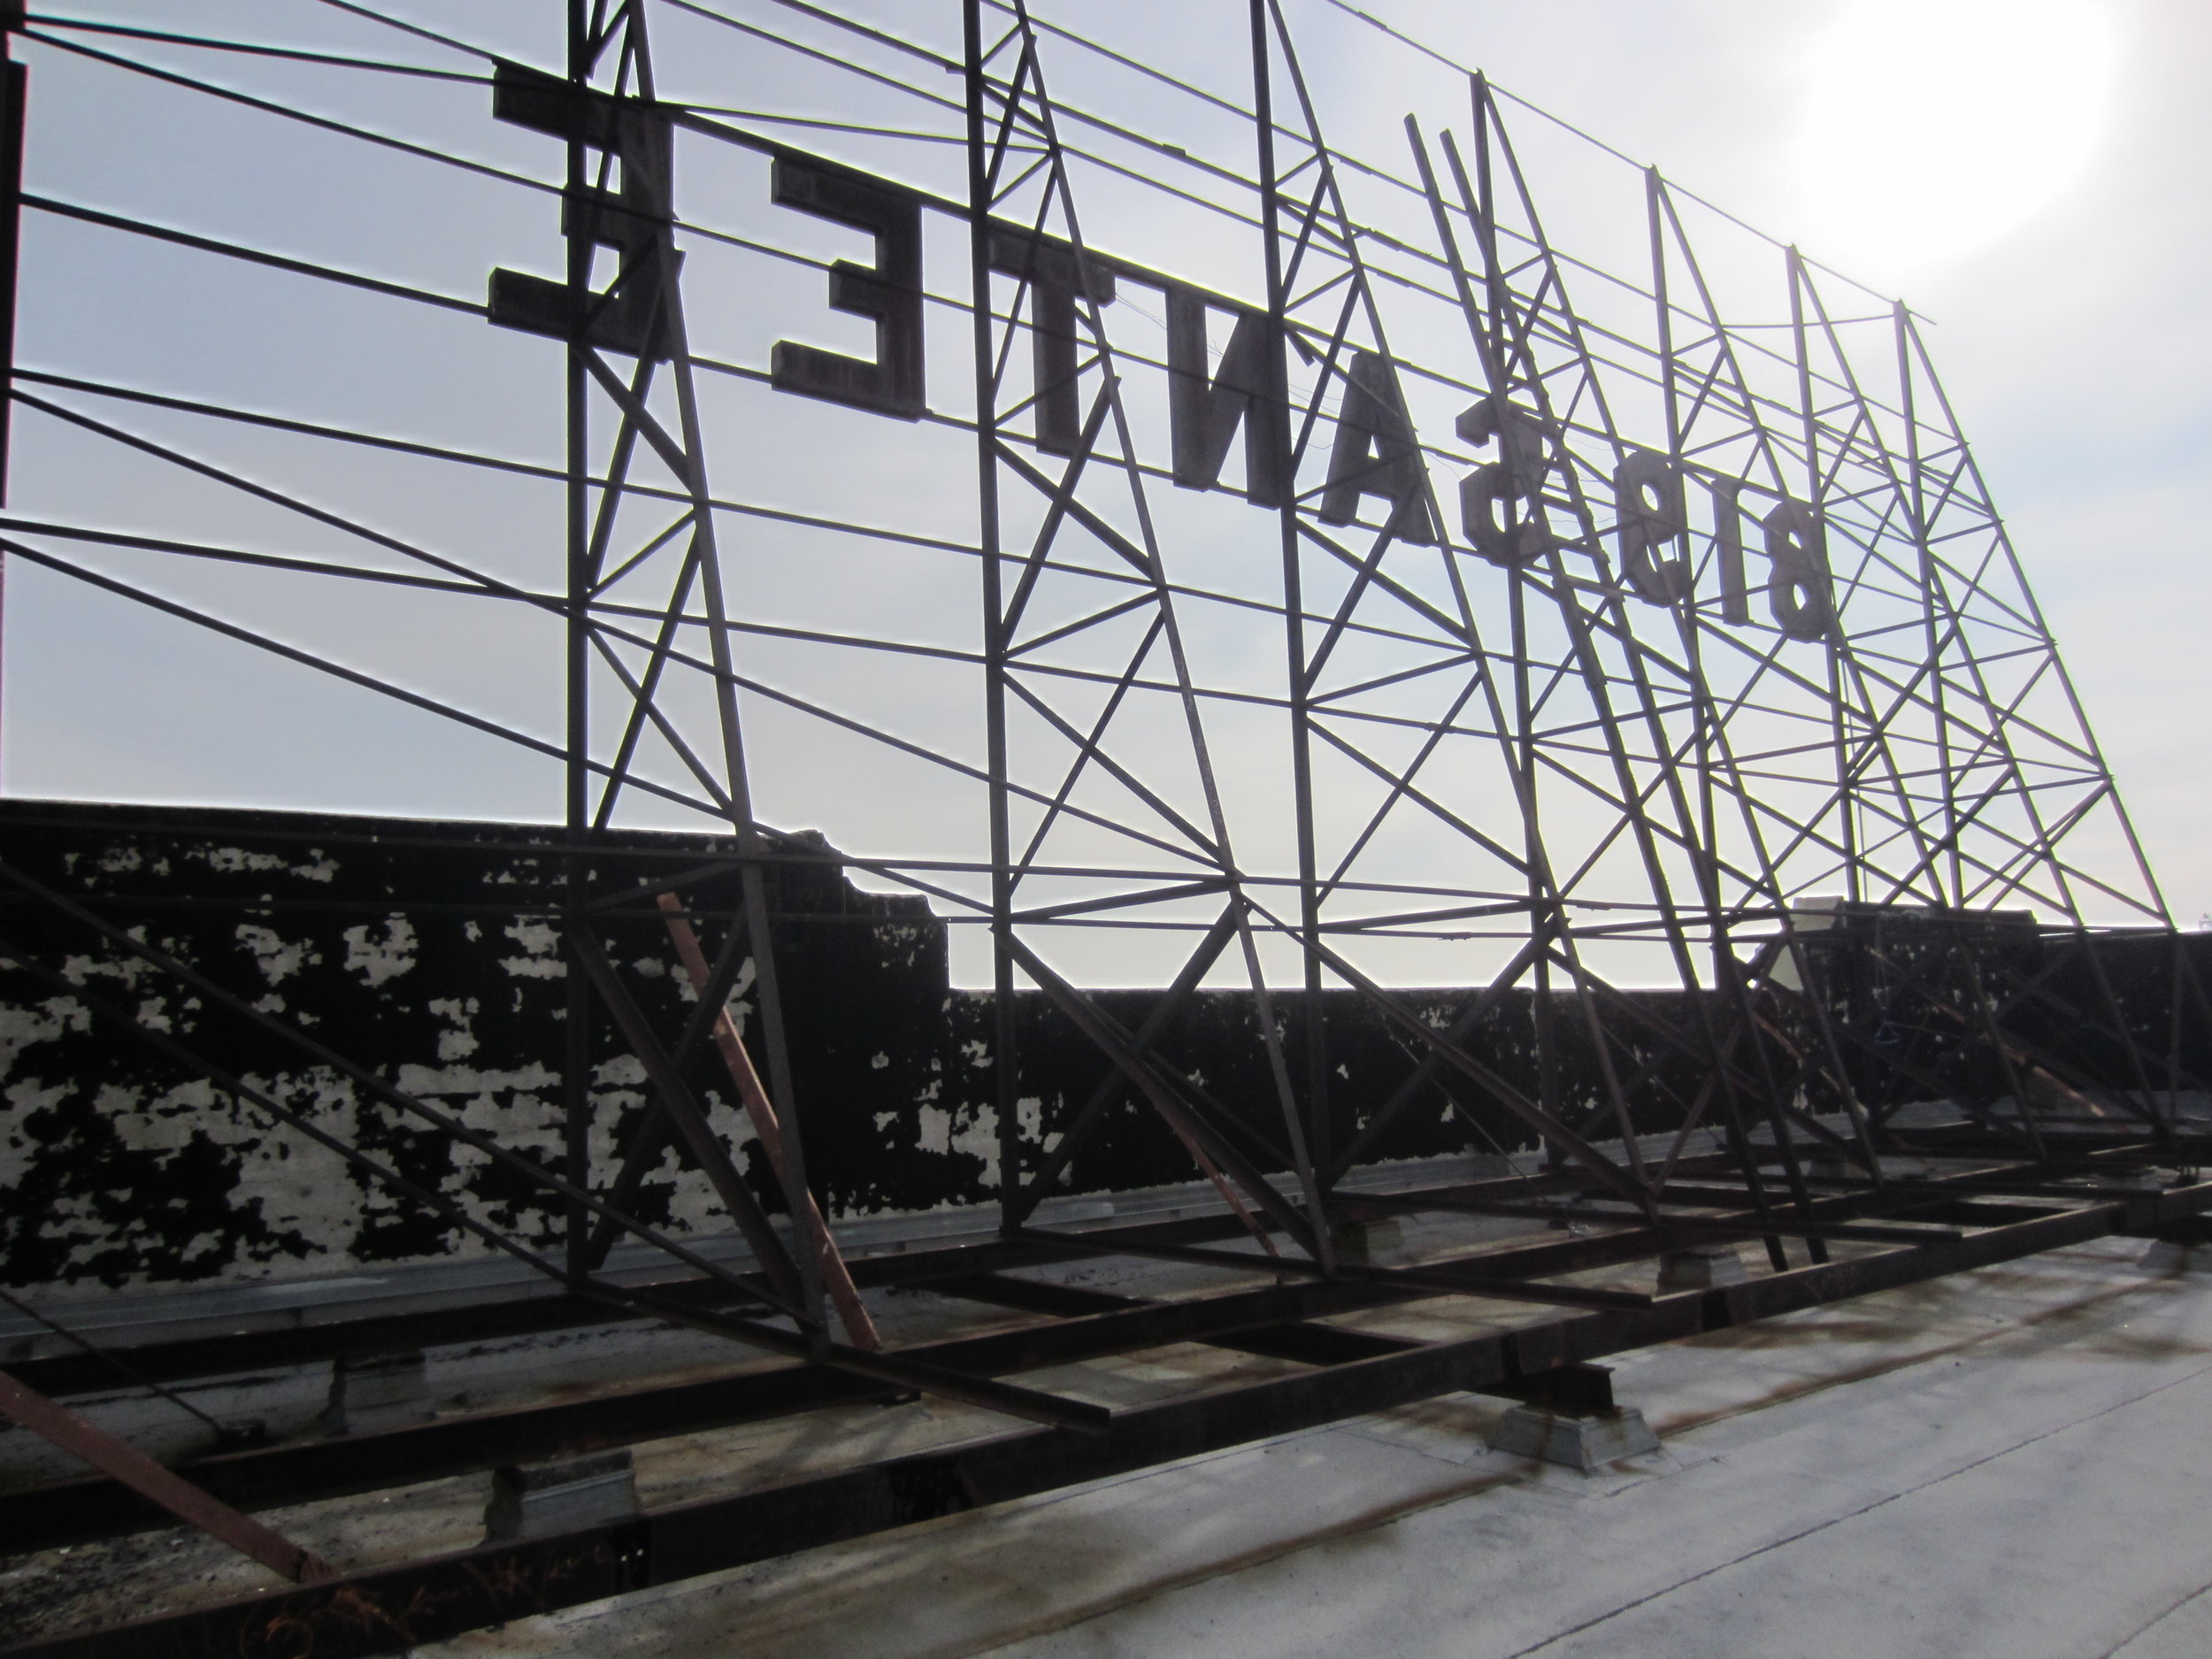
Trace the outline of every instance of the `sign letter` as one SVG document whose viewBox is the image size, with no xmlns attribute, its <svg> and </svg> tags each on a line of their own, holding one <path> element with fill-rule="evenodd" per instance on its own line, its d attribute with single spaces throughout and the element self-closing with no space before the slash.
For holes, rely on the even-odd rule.
<svg viewBox="0 0 2212 1659">
<path fill-rule="evenodd" d="M 878 353 L 872 362 L 787 341 L 776 342 L 772 356 L 772 384 L 778 388 L 914 420 L 925 413 L 920 208 L 912 198 L 854 174 L 789 157 L 779 157 L 772 166 L 772 199 L 777 204 L 874 234 L 878 256 L 872 267 L 840 260 L 828 272 L 831 309 L 875 319 Z"/>
<path fill-rule="evenodd" d="M 488 300 L 488 319 L 503 326 L 574 341 L 632 356 L 667 358 L 664 296 L 679 259 L 672 245 L 672 150 L 669 120 L 645 107 L 518 65 L 499 63 L 494 75 L 494 118 L 565 140 L 577 140 L 611 153 L 620 162 L 621 188 L 618 194 L 590 188 L 571 195 L 564 204 L 564 230 L 614 250 L 618 257 L 618 273 L 604 293 L 576 292 L 566 283 L 501 268 L 492 273 Z"/>
<path fill-rule="evenodd" d="M 1717 477 L 1708 484 L 1714 515 L 1717 556 L 1722 594 L 1722 615 L 1724 622 L 1740 626 L 1750 622 L 1742 536 L 1741 480 Z"/>
<path fill-rule="evenodd" d="M 1637 595 L 1648 603 L 1663 605 L 1688 595 L 1692 580 L 1690 565 L 1686 557 L 1660 558 L 1655 555 L 1688 527 L 1682 474 L 1665 457 L 1650 449 L 1632 449 L 1615 470 L 1614 485 L 1622 567 Z"/>
<path fill-rule="evenodd" d="M 1077 310 L 1083 288 L 1073 247 L 995 224 L 990 230 L 989 258 L 992 271 L 1028 280 L 1030 292 L 1036 442 L 1039 450 L 1058 455 L 1072 455 L 1078 448 L 1084 423 L 1077 382 L 1078 365 Z M 1112 303 L 1116 296 L 1114 275 L 1095 262 L 1088 261 L 1088 297 L 1101 306 Z"/>
<path fill-rule="evenodd" d="M 1278 355 L 1271 351 L 1266 318 L 1256 313 L 1240 312 L 1224 353 L 1218 375 L 1210 380 L 1205 302 L 1200 296 L 1172 287 L 1166 291 L 1173 480 L 1181 488 L 1214 488 L 1239 423 L 1244 424 L 1248 499 L 1256 506 L 1280 507 L 1287 498 L 1287 411 Z"/>
<path fill-rule="evenodd" d="M 1778 626 L 1791 638 L 1808 641 L 1824 639 L 1833 620 L 1823 522 L 1811 507 L 1786 499 L 1764 518 L 1765 549 L 1772 566 L 1768 586 L 1770 609 Z"/>
<path fill-rule="evenodd" d="M 1425 499 L 1424 471 L 1392 364 L 1380 353 L 1357 350 L 1348 376 L 1318 517 L 1325 525 L 1345 526 L 1356 520 L 1361 496 L 1382 495 L 1393 504 L 1387 529 L 1401 542 L 1432 546 L 1437 539 Z"/>
<path fill-rule="evenodd" d="M 1493 399 L 1486 399 L 1462 411 L 1455 425 L 1458 436 L 1478 449 L 1497 438 L 1500 459 L 1482 465 L 1461 481 L 1460 495 L 1464 532 L 1478 553 L 1493 564 L 1511 569 L 1541 558 L 1554 544 L 1544 518 L 1540 496 L 1547 468 L 1543 431 L 1532 416 Z"/>
</svg>

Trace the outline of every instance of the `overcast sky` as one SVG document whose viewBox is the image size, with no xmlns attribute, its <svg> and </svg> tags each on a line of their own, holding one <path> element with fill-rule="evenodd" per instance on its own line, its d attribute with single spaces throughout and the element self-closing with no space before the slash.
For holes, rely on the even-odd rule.
<svg viewBox="0 0 2212 1659">
<path fill-rule="evenodd" d="M 1502 0 L 1363 0 L 1363 9 L 1402 27 L 1828 264 L 1906 300 L 1931 319 L 1930 345 L 2178 921 L 2190 926 L 2212 908 L 2212 8 L 2184 0 L 1553 0 L 1537 7 Z"/>
<path fill-rule="evenodd" d="M 1368 0 L 1365 8 L 1832 266 L 1912 303 L 2172 904 L 2185 926 L 2212 909 L 2212 856 L 2199 832 L 2207 713 L 2204 417 L 2212 396 L 2212 311 L 2205 297 L 2212 15 L 2176 0 Z M 3 781 L 10 793 L 548 818 L 559 805 L 545 765 L 165 623 L 18 563 L 10 572 Z M 224 263 L 140 248 L 35 215 L 27 239 L 22 361 L 38 366 L 342 422 L 472 449 L 558 459 L 557 350 L 446 312 L 394 320 L 388 303 L 315 297 Z M 472 297 L 494 264 L 557 270 L 557 238 L 544 200 L 389 159 L 160 89 L 35 45 L 30 188 Z M 367 657 L 479 711 L 557 736 L 558 639 L 539 624 L 485 628 L 466 608 L 380 597 L 335 611 L 292 606 L 269 580 L 196 571 L 192 593 L 211 608 L 359 662 Z M 778 400 L 727 414 L 743 435 L 718 458 L 717 481 L 776 502 L 810 488 L 868 503 L 877 518 L 959 538 L 973 505 L 969 459 L 951 436 Z M 558 542 L 557 495 L 478 480 L 465 497 L 353 449 L 336 459 L 168 423 L 171 442 L 296 482 L 316 500 L 530 580 Z M 81 434 L 19 420 L 12 509 L 312 553 L 333 538 L 89 457 Z M 919 790 L 769 715 L 760 727 L 765 816 L 878 847 L 973 849 L 972 801 Z M 891 630 L 972 629 L 972 595 L 906 565 L 816 563 L 846 557 L 764 530 L 732 552 L 750 599 L 782 621 Z M 264 64 L 252 84 L 539 177 L 557 167 L 546 140 L 488 121 L 481 87 L 387 81 L 368 92 Z M 752 363 L 787 332 L 864 350 L 858 326 L 823 311 L 818 273 L 743 272 L 702 247 L 686 273 L 695 348 Z M 1332 91 L 1332 139 L 1402 157 L 1398 124 L 1415 92 L 1404 50 L 1321 0 L 1293 6 L 1307 61 Z M 119 0 L 95 12 L 342 50 L 396 51 L 388 35 L 303 0 Z M 1129 2 L 1108 13 L 1047 6 L 1234 90 L 1243 5 Z M 768 208 L 757 162 L 719 173 L 683 161 L 679 207 L 841 257 L 865 251 L 846 233 Z M 533 62 L 557 62 L 557 0 L 397 0 L 386 7 Z M 703 34 L 665 66 L 694 102 L 810 96 Z M 842 680 L 835 692 L 855 712 L 892 723 L 973 715 L 965 683 Z M 957 40 L 951 0 L 874 0 L 864 8 L 943 48 Z M 1213 280 L 1196 242 L 1158 250 L 1102 209 L 1100 244 Z M 958 152 L 939 147 L 882 167 L 956 193 Z M 932 405 L 958 408 L 959 341 L 933 341 Z M 871 836 L 858 813 L 898 800 L 897 841 Z M 1429 125 L 1464 119 L 1448 84 Z M 412 62 L 466 63 L 417 47 Z"/>
</svg>

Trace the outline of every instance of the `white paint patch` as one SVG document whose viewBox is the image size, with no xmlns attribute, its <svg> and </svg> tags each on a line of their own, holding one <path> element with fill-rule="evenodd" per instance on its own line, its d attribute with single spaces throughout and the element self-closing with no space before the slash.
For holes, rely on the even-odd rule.
<svg viewBox="0 0 2212 1659">
<path fill-rule="evenodd" d="M 224 1149 L 238 1172 L 227 1201 L 237 1211 L 255 1211 L 278 1233 L 297 1233 L 310 1254 L 303 1259 L 269 1247 L 253 1247 L 225 1268 L 223 1277 L 234 1281 L 326 1273 L 334 1263 L 349 1263 L 363 1194 L 357 1178 L 337 1154 L 277 1125 L 260 1111 L 200 1079 L 146 1098 L 130 1088 L 104 1088 L 96 1102 L 124 1143 L 136 1148 L 173 1152 L 204 1141 Z M 346 1141 L 354 1139 L 354 1102 L 349 1084 L 320 1068 L 303 1073 L 247 1079 L 250 1086 L 265 1090 Z M 104 1250 L 112 1226 L 94 1214 L 75 1217 L 64 1207 L 42 1223 L 50 1234 L 70 1237 L 74 1221 L 82 1221 L 83 1253 Z M 217 1248 L 217 1240 L 203 1237 L 183 1246 L 187 1256 Z M 93 1264 L 73 1250 L 72 1261 L 89 1272 Z"/>
<path fill-rule="evenodd" d="M 285 859 L 278 854 L 253 851 L 234 846 L 224 847 L 212 846 L 193 850 L 214 871 L 225 873 L 276 871 L 287 868 Z"/>
<path fill-rule="evenodd" d="M 979 1157 L 986 1165 L 985 1179 L 988 1181 L 996 1167 L 997 1155 L 995 1111 L 985 1107 L 965 1124 L 957 1124 L 953 1111 L 925 1105 L 918 1113 L 919 1143 L 921 1150 L 942 1153 L 959 1153 Z"/>
<path fill-rule="evenodd" d="M 479 1010 L 478 998 L 462 999 L 433 999 L 426 1005 L 431 1013 L 450 1023 L 449 1028 L 440 1032 L 438 1038 L 438 1059 L 449 1063 L 465 1060 L 476 1052 L 480 1045 L 472 1032 L 472 1018 Z"/>
<path fill-rule="evenodd" d="M 643 1087 L 647 1081 L 648 1074 L 642 1063 L 636 1056 L 626 1053 L 612 1057 L 598 1065 L 594 1073 L 595 1086 L 636 1089 Z"/>
<path fill-rule="evenodd" d="M 89 1010 L 72 997 L 54 997 L 30 1007 L 0 1003 L 0 1075 L 12 1071 L 16 1057 L 25 1049 L 40 1043 L 56 1041 L 65 1033 L 83 1033 L 90 1028 Z"/>
<path fill-rule="evenodd" d="M 364 924 L 345 930 L 342 936 L 347 947 L 346 971 L 358 975 L 373 989 L 412 969 L 416 964 L 417 936 L 409 918 L 396 914 L 388 918 L 382 940 L 371 941 L 369 925 Z"/>
<path fill-rule="evenodd" d="M 511 976 L 547 979 L 565 977 L 566 965 L 557 956 L 558 934 L 549 922 L 522 921 L 509 925 L 503 930 L 505 935 L 519 944 L 526 955 L 501 958 L 501 967 Z"/>
<path fill-rule="evenodd" d="M 204 1132 L 204 1121 L 217 1102 L 211 1087 L 202 1079 L 146 1100 L 137 1089 L 110 1084 L 100 1087 L 95 1095 L 95 1110 L 111 1125 L 119 1139 L 134 1150 L 173 1151 L 181 1149 Z M 237 1145 L 237 1140 L 220 1135 L 219 1130 L 213 1137 L 221 1144 Z"/>
<path fill-rule="evenodd" d="M 432 1067 L 418 1064 L 402 1064 L 396 1083 L 403 1093 L 426 1098 L 461 1096 L 488 1098 L 498 1094 L 559 1088 L 559 1075 L 540 1062 L 512 1070 L 485 1070 L 460 1065 Z"/>
<path fill-rule="evenodd" d="M 618 1132 L 626 1115 L 644 1104 L 644 1095 L 626 1091 L 605 1091 L 595 1089 L 591 1092 L 592 1115 L 588 1133 L 590 1167 L 595 1176 L 612 1173 L 626 1148 Z"/>
<path fill-rule="evenodd" d="M 980 1158 L 985 1166 L 980 1179 L 987 1185 L 995 1183 L 998 1161 L 997 1123 L 995 1111 L 988 1107 L 979 1110 L 974 1118 L 951 1140 L 950 1150 Z"/>
<path fill-rule="evenodd" d="M 298 878 L 326 884 L 333 880 L 337 872 L 337 865 L 334 860 L 320 849 L 311 849 L 309 852 L 310 862 L 291 866 L 291 873 Z"/>
<path fill-rule="evenodd" d="M 49 1083 L 40 1079 L 23 1079 L 12 1083 L 6 1090 L 6 1100 L 26 1114 L 54 1104 L 66 1096 L 72 1087 L 69 1083 Z"/>
<path fill-rule="evenodd" d="M 919 1149 L 926 1152 L 945 1153 L 951 1149 L 952 1115 L 949 1110 L 932 1106 L 924 1106 L 919 1110 L 918 1143 Z"/>
<path fill-rule="evenodd" d="M 539 1156 L 558 1155 L 564 1137 L 564 1116 L 557 1095 L 558 1078 L 542 1071 L 533 1073 L 479 1073 L 488 1084 L 466 1102 L 459 1115 L 466 1126 L 487 1133 L 510 1149 Z M 521 1075 L 535 1075 L 545 1094 L 530 1093 L 509 1080 Z"/>
<path fill-rule="evenodd" d="M 890 1064 L 890 1058 L 887 1052 L 879 1052 L 871 1058 L 871 1068 L 878 1071 L 887 1069 Z"/>
<path fill-rule="evenodd" d="M 235 929 L 235 936 L 254 956 L 268 984 L 273 987 L 299 972 L 305 964 L 320 962 L 320 956 L 311 953 L 308 941 L 288 942 L 271 928 L 251 924 L 242 924 Z"/>
<path fill-rule="evenodd" d="M 717 1132 L 733 1149 L 758 1138 L 749 1113 L 737 1099 L 726 1101 L 712 1091 L 707 1091 L 703 1097 L 707 1104 L 710 1125 L 721 1125 Z"/>
<path fill-rule="evenodd" d="M 724 1007 L 738 1035 L 742 1038 L 748 1031 L 751 1005 L 744 997 L 755 982 L 756 966 L 754 959 L 749 956 L 741 964 Z M 687 979 L 682 982 L 687 1000 L 695 1002 L 695 994 L 689 988 Z"/>
<path fill-rule="evenodd" d="M 103 979 L 114 980 L 128 990 L 136 991 L 142 980 L 159 973 L 151 963 L 136 956 L 109 959 L 81 956 L 66 956 L 60 965 L 61 975 L 73 984 L 82 986 L 89 979 Z M 142 926 L 127 930 L 128 937 L 141 943 L 145 942 L 145 928 Z M 311 962 L 320 960 L 311 956 L 305 959 Z"/>
<path fill-rule="evenodd" d="M 668 1232 L 677 1236 L 729 1233 L 733 1223 L 703 1173 L 694 1166 L 674 1171 L 674 1188 L 670 1200 Z M 741 1154 L 744 1142 L 755 1139 L 749 1121 L 740 1107 L 710 1092 L 703 1098 L 709 1128 L 734 1154 Z M 662 1168 L 671 1171 L 675 1150 L 672 1147 Z"/>
</svg>

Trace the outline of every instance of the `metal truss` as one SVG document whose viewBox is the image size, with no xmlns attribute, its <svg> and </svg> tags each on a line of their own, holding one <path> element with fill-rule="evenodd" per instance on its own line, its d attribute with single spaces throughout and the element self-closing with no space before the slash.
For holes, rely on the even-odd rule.
<svg viewBox="0 0 2212 1659">
<path fill-rule="evenodd" d="M 211 1463 L 208 1485 L 245 1508 L 849 1399 L 924 1390 L 1026 1421 L 1032 1430 L 636 1526 L 478 1553 L 142 1629 L 66 1651 L 280 1651 L 281 1615 L 315 1631 L 318 1653 L 365 1652 L 1448 1390 L 1494 1387 L 1563 1400 L 1607 1353 L 2117 1231 L 2170 1226 L 2212 1205 L 2193 1177 L 2160 1196 L 2116 1197 L 2102 1178 L 2200 1163 L 2205 1083 L 2183 1064 L 2211 1016 L 1915 324 L 1793 250 L 1743 240 L 1779 303 L 1745 319 L 1691 229 L 1718 219 L 1653 169 L 1636 180 L 1647 260 L 1602 270 L 1553 241 L 1507 116 L 1512 100 L 1474 73 L 1409 58 L 1451 101 L 1405 118 L 1405 150 L 1363 157 L 1333 148 L 1282 0 L 1217 7 L 1235 26 L 1234 65 L 1161 63 L 1008 0 L 931 7 L 908 34 L 796 0 L 571 0 L 559 56 L 480 44 L 337 0 L 302 7 L 391 55 L 32 17 L 11 19 L 19 52 L 474 181 L 559 217 L 559 279 L 501 267 L 479 299 L 19 188 L 23 241 L 77 227 L 110 253 L 147 242 L 408 313 L 498 326 L 558 356 L 565 453 L 538 461 L 42 368 L 34 334 L 10 370 L 16 437 L 70 442 L 251 505 L 265 530 L 233 542 L 117 528 L 90 496 L 0 518 L 0 549 L 44 571 L 539 757 L 561 783 L 561 874 L 546 904 L 567 962 L 563 1148 L 556 1158 L 504 1145 L 0 858 L 12 909 L 188 990 L 274 1052 L 312 1057 L 364 1101 L 465 1144 L 561 1208 L 556 1237 L 495 1225 L 1 937 L 0 953 L 186 1073 L 251 1101 L 457 1227 L 560 1282 L 514 1329 L 628 1317 L 678 1319 L 795 1362 L 760 1378 Z M 998 1241 L 847 1265 L 811 1196 L 772 943 L 770 884 L 802 862 L 926 897 L 986 937 L 995 994 Z M 549 728 L 411 682 L 365 630 L 323 649 L 170 576 L 218 566 L 315 595 L 388 589 L 549 642 L 557 634 L 562 709 Z M 898 486 L 847 510 L 790 504 L 714 412 L 734 396 L 973 445 L 972 534 L 897 515 Z M 319 456 L 386 460 L 559 496 L 559 558 L 435 541 L 321 503 L 300 477 L 225 460 L 227 434 L 274 434 Z M 892 549 L 974 595 L 972 636 L 780 618 L 733 575 L 749 546 L 772 535 Z M 974 807 L 949 852 L 901 841 L 902 781 L 827 853 L 765 822 L 764 722 L 849 743 Z M 1036 1223 L 1102 1125 L 1156 1113 L 1216 1187 L 1221 1214 L 1182 1228 L 1057 1230 Z M 476 89 L 487 119 L 543 141 L 531 171 L 250 90 L 265 60 L 382 87 L 417 80 Z M 1310 1368 L 1193 1403 L 1116 1412 L 1004 1379 L 1047 1363 L 1195 1339 Z M 1493 1182 L 1379 1196 L 1347 1177 L 1416 1109 L 1460 1110 L 1474 1133 L 1500 1112 L 1540 1151 L 1529 1171 Z M 872 357 L 787 341 L 739 362 L 694 342 L 727 335 L 728 288 L 696 277 L 709 258 L 826 278 L 831 308 L 873 329 Z M 1342 1259 L 1340 1231 L 1394 1210 L 1575 1219 L 1601 1231 L 1416 1269 Z M 679 163 L 733 155 L 767 162 L 770 200 L 873 242 L 874 262 L 832 258 L 695 215 Z M 1033 1329 L 916 1351 L 879 1351 L 854 1284 L 924 1284 L 1048 1317 Z M 1074 1256 L 1132 1254 L 1278 1276 L 1191 1302 L 1105 1305 L 1005 1271 Z M 741 1271 L 630 1214 L 638 1179 L 672 1141 L 705 1174 L 750 1252 Z M 1092 1047 L 1096 1087 L 1050 1133 L 1024 1124 L 1018 1002 L 1038 993 Z M 1246 997 L 1270 1087 L 1225 1100 L 1172 1050 L 1177 1013 L 1202 987 Z M 1715 1296 L 1671 1296 L 1573 1282 L 1690 1240 L 1763 1242 L 1771 1274 Z M 1548 1310 L 1545 1321 L 1459 1343 L 1413 1343 L 1308 1322 L 1395 1302 L 1463 1296 Z M 620 918 L 672 918 L 696 1018 L 660 1030 L 615 970 L 605 941 Z M 603 1022 L 645 1067 L 657 1108 L 613 1165 L 594 1169 L 588 1047 Z M 1334 1090 L 1325 993 L 1348 989 L 1401 1039 L 1407 1069 L 1379 1102 Z M 747 1187 L 697 1099 L 718 1047 L 756 1120 L 776 1133 L 780 1225 Z M 0 1537 L 97 1537 L 149 1518 L 111 1482 L 50 1496 L 39 1516 L 0 1511 Z M 1133 1028 L 1084 987 L 1103 941 L 1141 946 L 1159 998 Z M 667 813 L 726 832 L 726 854 L 679 869 L 617 845 L 612 832 Z M 749 74 L 805 87 L 780 108 L 710 103 L 695 64 L 741 50 Z M 2110 971 L 2111 951 L 2164 938 L 2173 951 L 2163 1002 L 2146 1013 Z M 974 694 L 957 717 L 877 719 L 926 670 Z M 676 1288 L 646 1293 L 604 1271 L 619 1238 L 665 1253 Z M 1423 973 L 1482 988 L 1441 1027 L 1405 991 Z M 142 1356 L 158 1379 L 239 1362 L 246 1348 Z M 1189 265 L 1149 231 L 1230 239 L 1237 257 Z M 1485 1046 L 1500 1010 L 1526 1006 L 1526 1064 Z M 748 962 L 758 1018 L 741 1041 L 718 1013 Z M 1941 1133 L 1899 1116 L 1917 1102 L 1950 1103 L 1960 1125 Z M 1952 1160 L 1932 1180 L 1901 1179 L 1891 1155 Z"/>
</svg>

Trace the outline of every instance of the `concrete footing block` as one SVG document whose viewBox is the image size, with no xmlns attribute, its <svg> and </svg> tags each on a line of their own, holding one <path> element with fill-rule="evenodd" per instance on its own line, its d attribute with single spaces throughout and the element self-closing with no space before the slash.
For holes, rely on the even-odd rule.
<svg viewBox="0 0 2212 1659">
<path fill-rule="evenodd" d="M 2162 1274 L 2212 1274 L 2212 1243 L 2185 1242 L 2158 1240 L 2153 1241 L 2139 1260 L 2139 1264 L 2143 1270 Z"/>
<path fill-rule="evenodd" d="M 2147 1192 L 2162 1192 L 2171 1181 L 2170 1171 L 2153 1169 L 2134 1171 L 2103 1178 L 2101 1184 L 2122 1191 Z"/>
<path fill-rule="evenodd" d="M 1394 1217 L 1377 1220 L 1339 1224 L 1332 1228 L 1331 1243 L 1339 1259 L 1355 1266 L 1373 1266 L 1402 1247 L 1403 1238 L 1401 1223 Z"/>
<path fill-rule="evenodd" d="M 1662 1293 L 1709 1289 L 1744 1281 L 1746 1275 L 1738 1245 L 1732 1243 L 1698 1246 L 1664 1251 L 1660 1257 L 1658 1287 Z"/>
<path fill-rule="evenodd" d="M 500 1467 L 494 1471 L 491 1499 L 485 1511 L 486 1542 L 536 1537 L 612 1523 L 635 1517 L 639 1512 L 631 1452 L 626 1448 L 537 1464 Z"/>
<path fill-rule="evenodd" d="M 1492 1449 L 1527 1457 L 1586 1472 L 1613 1462 L 1659 1450 L 1660 1442 L 1638 1409 L 1620 1407 L 1595 1414 L 1573 1414 L 1524 1403 L 1507 1411 L 1488 1440 Z"/>
<path fill-rule="evenodd" d="M 419 1351 L 359 1356 L 342 1356 L 334 1362 L 328 1398 L 321 1421 L 325 1432 L 334 1435 L 380 1432 L 429 1420 L 434 1415 L 427 1386 L 425 1356 Z"/>
</svg>

